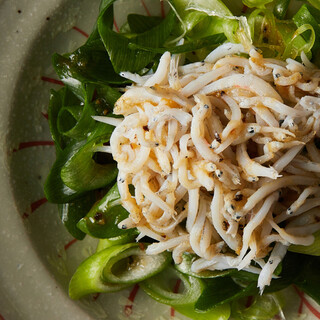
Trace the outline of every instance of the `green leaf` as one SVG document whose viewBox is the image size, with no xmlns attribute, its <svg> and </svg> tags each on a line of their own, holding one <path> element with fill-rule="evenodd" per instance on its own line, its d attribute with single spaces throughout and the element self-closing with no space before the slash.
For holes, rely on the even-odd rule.
<svg viewBox="0 0 320 320">
<path fill-rule="evenodd" d="M 75 199 L 83 195 L 83 192 L 74 190 L 70 188 L 62 181 L 61 176 L 61 172 L 62 168 L 68 160 L 71 157 L 77 152 L 79 148 L 85 144 L 85 140 L 81 142 L 76 144 L 71 144 L 58 154 L 55 162 L 52 167 L 48 176 L 45 183 L 44 188 L 45 195 L 48 201 L 55 203 L 62 203 L 71 202 Z"/>
<path fill-rule="evenodd" d="M 90 235 L 90 236 L 102 239 L 106 239 L 118 237 L 121 237 L 125 235 L 132 237 L 137 234 L 137 229 L 131 229 L 123 230 L 118 228 L 118 224 L 122 221 L 127 218 L 129 214 L 120 204 L 120 196 L 116 183 L 102 199 L 95 204 L 87 214 L 86 216 L 81 219 L 77 225 L 80 230 Z"/>
<path fill-rule="evenodd" d="M 199 312 L 195 310 L 193 306 L 175 306 L 174 309 L 180 313 L 194 320 L 226 320 L 230 319 L 231 309 L 229 304 L 224 304 L 215 307 L 205 312 Z"/>
<path fill-rule="evenodd" d="M 308 2 L 318 10 L 320 10 L 320 1 L 318 0 L 308 0 Z"/>
<path fill-rule="evenodd" d="M 206 286 L 201 295 L 197 301 L 195 305 L 196 310 L 201 311 L 205 311 L 209 310 L 214 307 L 234 300 L 239 298 L 249 296 L 258 293 L 258 289 L 256 283 L 250 283 L 247 287 L 242 287 L 238 285 L 229 277 L 219 277 L 219 278 L 206 279 Z"/>
<path fill-rule="evenodd" d="M 88 83 L 92 83 L 97 85 L 118 84 L 127 83 L 127 80 L 121 77 L 114 71 L 108 55 L 101 40 L 97 39 L 85 44 L 72 53 L 63 55 L 54 54 L 52 59 L 55 70 L 61 80 L 84 102 L 85 96 L 85 85 Z"/>
<path fill-rule="evenodd" d="M 111 61 L 114 68 L 117 73 L 124 71 L 138 72 L 139 71 L 150 63 L 154 57 L 154 53 L 136 50 L 133 50 L 128 47 L 129 42 L 133 42 L 142 45 L 152 47 L 158 47 L 163 45 L 163 44 L 168 38 L 175 24 L 175 16 L 173 12 L 169 12 L 165 19 L 157 26 L 147 31 L 129 39 L 125 37 L 125 35 L 116 33 L 112 30 L 113 22 L 113 8 L 111 5 L 113 1 L 109 1 L 104 10 L 100 15 L 98 21 L 98 27 L 101 38 L 108 52 Z"/>
<path fill-rule="evenodd" d="M 203 289 L 203 283 L 200 279 L 183 274 L 172 268 L 167 268 L 167 269 L 153 277 L 143 281 L 140 285 L 145 292 L 154 299 L 159 302 L 165 304 L 175 307 L 179 306 L 184 307 L 193 307 L 195 303 L 200 296 Z M 181 281 L 182 292 L 174 289 L 174 286 Z"/>
<path fill-rule="evenodd" d="M 308 44 L 311 40 L 312 44 L 312 54 L 316 57 L 320 48 L 320 25 L 319 27 L 320 20 L 319 15 L 320 17 L 320 11 L 308 5 L 304 4 L 292 18 L 294 22 L 298 28 L 302 28 L 305 25 L 310 26 L 313 31 L 315 38 L 312 42 L 312 32 L 304 32 L 302 35 Z M 310 49 L 308 51 L 307 47 L 304 51 L 307 53 Z M 319 59 L 317 56 L 317 63 Z"/>
<path fill-rule="evenodd" d="M 67 137 L 63 136 L 58 128 L 57 118 L 59 113 L 66 103 L 75 103 L 79 101 L 66 86 L 58 91 L 51 90 L 49 106 L 48 111 L 48 118 L 49 126 L 52 138 L 55 144 L 56 149 L 56 153 L 59 154 L 66 146 L 71 140 Z"/>
<path fill-rule="evenodd" d="M 319 291 L 320 285 L 319 271 L 320 269 L 320 257 L 310 256 L 306 256 L 306 261 L 304 264 L 302 272 L 299 277 L 299 278 L 295 280 L 295 284 L 302 290 L 312 298 L 319 304 L 320 304 L 320 289 Z"/>
<path fill-rule="evenodd" d="M 84 217 L 88 212 L 93 204 L 95 200 L 95 194 L 91 192 L 80 198 L 72 202 L 58 205 L 59 211 L 59 215 L 62 222 L 70 234 L 75 238 L 81 240 L 85 237 L 85 233 L 84 233 L 76 226 L 80 219 Z"/>
<path fill-rule="evenodd" d="M 147 31 L 155 27 L 164 20 L 160 17 L 154 16 L 147 16 L 136 14 L 129 14 L 127 18 L 130 29 L 132 33 L 142 33 Z"/>
<path fill-rule="evenodd" d="M 93 158 L 94 155 L 98 146 L 102 146 L 104 143 L 108 142 L 111 134 L 111 132 L 105 132 L 105 135 L 92 139 L 85 143 L 81 143 L 75 151 L 68 159 L 61 169 L 61 179 L 68 187 L 79 192 L 87 191 L 105 187 L 115 179 L 117 175 L 116 163 L 111 158 L 109 164 L 98 164 Z"/>
<path fill-rule="evenodd" d="M 253 7 L 260 8 L 264 8 L 266 4 L 267 4 L 273 1 L 274 0 L 242 0 L 243 4 L 250 8 L 255 8 Z"/>
<path fill-rule="evenodd" d="M 273 9 L 273 12 L 276 18 L 280 19 L 284 19 L 287 12 L 289 6 L 290 0 L 276 0 L 275 3 L 275 5 Z"/>
<path fill-rule="evenodd" d="M 122 232 L 120 235 L 115 237 L 103 239 L 99 239 L 98 245 L 96 249 L 97 252 L 101 251 L 112 246 L 116 245 L 125 244 L 131 242 L 133 242 L 136 235 L 137 234 L 131 233 L 126 233 Z"/>
<path fill-rule="evenodd" d="M 108 261 L 106 261 L 102 276 L 105 281 L 117 284 L 133 284 L 149 278 L 157 274 L 166 268 L 171 263 L 171 255 L 169 252 L 165 252 L 155 255 L 147 255 L 145 251 L 145 244 L 141 243 L 130 243 L 132 244 L 123 245 L 121 249 L 116 251 L 110 256 Z"/>
<path fill-rule="evenodd" d="M 173 54 L 184 53 L 193 51 L 197 50 L 211 46 L 211 48 L 216 46 L 219 44 L 223 43 L 226 39 L 225 35 L 221 33 L 196 40 L 193 40 L 182 45 L 170 47 L 157 48 L 142 46 L 138 45 L 134 43 L 129 43 L 129 48 L 135 49 L 138 50 L 143 50 L 161 54 L 167 51 L 171 52 Z"/>
<path fill-rule="evenodd" d="M 86 102 L 84 106 L 73 106 L 65 107 L 61 108 L 58 114 L 57 121 L 57 126 L 60 133 L 70 138 L 74 139 L 78 141 L 84 140 L 88 135 L 88 133 L 92 131 L 96 124 L 95 120 L 92 119 L 92 116 L 96 114 L 92 104 Z"/>
<path fill-rule="evenodd" d="M 192 0 L 188 1 L 182 0 L 173 0 L 174 3 L 180 14 L 182 11 L 195 10 L 201 12 L 203 12 L 213 16 L 232 16 L 232 14 L 228 7 L 222 2 L 224 1 L 217 0 L 213 0 L 209 1 L 205 0 Z"/>
<path fill-rule="evenodd" d="M 248 298 L 236 300 L 232 303 L 232 319 L 239 320 L 269 320 L 273 318 L 277 314 L 281 311 L 284 304 L 284 299 L 281 293 L 276 293 L 272 294 L 254 295 L 252 303 L 249 307 L 247 304 Z"/>
<path fill-rule="evenodd" d="M 103 280 L 102 275 L 105 264 L 109 259 L 111 254 L 115 253 L 115 250 L 123 246 L 115 246 L 101 251 L 94 254 L 81 263 L 72 277 L 69 284 L 69 294 L 70 298 L 75 299 L 79 299 L 86 295 L 93 293 L 104 292 L 113 292 L 121 290 L 129 286 L 129 284 L 114 284 L 108 283 Z"/>
</svg>

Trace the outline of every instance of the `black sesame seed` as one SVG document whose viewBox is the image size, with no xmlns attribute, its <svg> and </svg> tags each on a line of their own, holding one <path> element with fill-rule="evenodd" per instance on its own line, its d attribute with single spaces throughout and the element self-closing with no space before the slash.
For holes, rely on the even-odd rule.
<svg viewBox="0 0 320 320">
<path fill-rule="evenodd" d="M 217 141 L 217 142 L 221 143 L 221 138 L 218 132 L 215 132 L 214 134 L 215 138 Z"/>
<path fill-rule="evenodd" d="M 96 221 L 100 221 L 101 220 L 103 216 L 101 212 L 97 212 L 94 216 L 94 218 Z"/>
<path fill-rule="evenodd" d="M 234 200 L 237 201 L 241 201 L 243 199 L 243 195 L 241 194 L 236 194 Z"/>
</svg>

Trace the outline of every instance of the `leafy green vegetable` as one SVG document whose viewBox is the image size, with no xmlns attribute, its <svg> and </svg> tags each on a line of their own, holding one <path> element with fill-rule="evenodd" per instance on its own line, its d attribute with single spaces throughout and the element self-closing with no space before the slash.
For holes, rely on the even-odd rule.
<svg viewBox="0 0 320 320">
<path fill-rule="evenodd" d="M 153 277 L 148 279 L 144 281 L 140 284 L 143 290 L 150 296 L 157 301 L 174 307 L 181 306 L 185 307 L 194 306 L 194 305 L 200 296 L 204 288 L 204 285 L 201 279 L 185 275 L 172 268 L 167 268 L 166 270 Z M 182 283 L 182 291 L 181 293 L 177 287 L 177 284 L 179 284 Z M 176 285 L 176 289 L 174 288 Z"/>
<path fill-rule="evenodd" d="M 224 304 L 215 307 L 205 312 L 199 312 L 194 309 L 193 306 L 176 306 L 173 308 L 182 314 L 194 320 L 228 320 L 230 316 L 231 312 L 231 309 L 229 304 Z"/>
<path fill-rule="evenodd" d="M 79 192 L 92 190 L 104 187 L 116 179 L 117 173 L 116 164 L 110 158 L 111 163 L 103 164 L 97 163 L 93 158 L 95 152 L 98 146 L 100 146 L 109 141 L 110 132 L 106 131 L 105 135 L 92 139 L 85 143 L 77 144 L 73 154 L 71 154 L 61 169 L 61 179 L 68 187 Z"/>
<path fill-rule="evenodd" d="M 59 204 L 59 212 L 60 218 L 62 222 L 70 234 L 75 238 L 81 240 L 85 237 L 85 233 L 84 233 L 76 226 L 80 219 L 84 217 L 90 209 L 95 201 L 95 195 L 92 191 L 80 198 L 68 203 Z"/>
<path fill-rule="evenodd" d="M 108 261 L 106 261 L 102 276 L 104 280 L 111 283 L 124 284 L 131 284 L 139 282 L 151 277 L 165 269 L 171 263 L 171 256 L 169 252 L 163 252 L 157 255 L 147 255 L 145 251 L 146 244 L 130 243 L 121 247 L 121 250 L 113 251 L 112 255 L 110 254 Z"/>
<path fill-rule="evenodd" d="M 126 235 L 130 237 L 134 236 L 138 232 L 134 229 L 122 230 L 118 228 L 118 224 L 123 220 L 128 217 L 128 213 L 120 204 L 120 197 L 118 189 L 116 183 L 103 198 L 94 205 L 84 218 L 81 219 L 77 225 L 79 229 L 88 234 L 94 237 L 102 239 L 108 239 L 112 238 L 119 237 Z"/>
<path fill-rule="evenodd" d="M 103 239 L 99 239 L 98 245 L 96 249 L 97 252 L 101 251 L 112 246 L 117 245 L 129 243 L 134 241 L 134 238 L 137 236 L 133 233 L 128 233 L 122 232 L 120 235 L 115 237 Z"/>
<path fill-rule="evenodd" d="M 304 262 L 302 271 L 299 275 L 299 278 L 295 280 L 295 284 L 303 291 L 315 300 L 320 305 L 320 291 L 319 289 L 320 285 L 320 281 L 318 273 L 320 266 L 320 257 L 304 256 L 306 257 Z M 301 263 L 301 258 L 299 259 L 300 263 Z"/>
<path fill-rule="evenodd" d="M 167 51 L 171 52 L 172 54 L 185 53 L 200 49 L 214 46 L 214 47 L 223 42 L 227 38 L 221 33 L 219 34 L 218 34 L 202 38 L 198 40 L 191 41 L 182 45 L 180 45 L 173 47 L 156 48 L 143 46 L 138 45 L 134 43 L 129 43 L 129 48 L 142 50 L 148 51 L 156 53 L 161 53 L 161 54 Z"/>
<path fill-rule="evenodd" d="M 265 294 L 261 296 L 259 295 L 252 297 L 252 301 L 251 305 L 247 306 L 248 300 L 247 298 L 236 300 L 232 303 L 232 317 L 237 320 L 267 320 L 272 319 L 272 317 L 276 315 L 281 310 L 284 305 L 284 299 L 280 293 L 273 294 Z"/>
<path fill-rule="evenodd" d="M 160 17 L 155 16 L 147 16 L 136 14 L 129 14 L 127 17 L 128 22 L 130 29 L 131 33 L 142 33 L 147 31 L 155 27 L 164 20 Z"/>
<path fill-rule="evenodd" d="M 83 192 L 74 190 L 70 188 L 62 181 L 61 176 L 61 171 L 66 162 L 77 152 L 79 148 L 85 145 L 85 140 L 76 144 L 71 144 L 58 154 L 57 158 L 51 169 L 44 186 L 44 190 L 46 198 L 51 202 L 58 203 L 64 203 L 71 202 L 75 199 L 83 195 Z"/>
<path fill-rule="evenodd" d="M 115 246 L 105 249 L 94 254 L 82 262 L 72 277 L 69 284 L 69 294 L 70 298 L 75 299 L 79 299 L 86 295 L 91 293 L 106 292 L 112 292 L 121 290 L 129 286 L 129 284 L 113 284 L 105 282 L 102 277 L 103 270 L 105 266 L 106 261 L 111 257 L 109 256 L 120 250 L 118 249 L 123 247 L 121 246 Z"/>
<path fill-rule="evenodd" d="M 103 42 L 108 53 L 114 69 L 116 72 L 125 71 L 137 72 L 148 65 L 154 57 L 154 53 L 149 52 L 129 49 L 128 44 L 131 42 L 141 45 L 151 47 L 158 47 L 164 44 L 171 32 L 175 24 L 176 19 L 174 14 L 171 10 L 162 22 L 153 28 L 140 34 L 132 36 L 128 38 L 121 34 L 116 33 L 112 30 L 113 22 L 113 9 L 112 4 L 115 0 L 105 1 L 105 7 L 98 19 L 98 28 Z"/>
<path fill-rule="evenodd" d="M 79 102 L 78 100 L 66 86 L 58 91 L 51 90 L 50 100 L 49 104 L 48 113 L 48 118 L 51 135 L 53 140 L 55 144 L 56 152 L 58 154 L 63 150 L 70 141 L 68 137 L 63 136 L 58 128 L 58 120 L 57 118 L 60 111 L 66 105 L 73 105 Z"/>
<path fill-rule="evenodd" d="M 304 49 L 306 53 L 312 49 L 312 53 L 316 56 L 320 48 L 320 44 L 319 42 L 320 38 L 320 34 L 319 19 L 320 11 L 308 5 L 304 4 L 299 10 L 292 18 L 294 22 L 298 28 L 303 28 L 304 25 L 309 27 L 303 29 L 310 30 L 310 31 L 306 33 L 304 31 L 303 35 L 307 43 L 310 43 L 309 47 Z"/>
<path fill-rule="evenodd" d="M 205 311 L 209 310 L 213 307 L 244 297 L 259 293 L 256 282 L 250 283 L 247 287 L 242 287 L 238 285 L 229 277 L 218 277 L 220 278 L 206 279 L 206 286 L 203 291 L 199 298 L 195 304 L 196 310 L 201 311 Z"/>
<path fill-rule="evenodd" d="M 108 55 L 100 38 L 92 41 L 88 42 L 74 52 L 62 56 L 58 54 L 53 55 L 53 63 L 56 72 L 62 81 L 83 101 L 85 96 L 85 85 L 88 83 L 93 83 L 97 85 L 116 84 L 126 83 L 128 81 L 121 77 L 114 71 Z"/>
<path fill-rule="evenodd" d="M 290 0 L 276 0 L 275 3 L 275 5 L 273 9 L 273 14 L 274 14 L 276 18 L 280 19 L 284 19 L 287 12 L 289 6 Z"/>
<path fill-rule="evenodd" d="M 250 8 L 254 8 L 255 7 L 260 8 L 264 8 L 266 4 L 267 4 L 273 1 L 274 0 L 242 0 L 243 3 Z"/>
</svg>

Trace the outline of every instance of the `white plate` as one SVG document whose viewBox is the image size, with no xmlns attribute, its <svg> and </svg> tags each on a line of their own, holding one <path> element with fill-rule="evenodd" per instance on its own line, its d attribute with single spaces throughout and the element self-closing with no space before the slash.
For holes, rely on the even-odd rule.
<svg viewBox="0 0 320 320">
<path fill-rule="evenodd" d="M 87 237 L 85 241 L 75 241 L 65 230 L 58 218 L 56 206 L 45 201 L 43 190 L 43 184 L 55 157 L 54 148 L 52 144 L 46 116 L 50 88 L 58 89 L 60 84 L 51 79 L 57 79 L 51 66 L 51 55 L 55 52 L 63 53 L 71 51 L 86 41 L 86 36 L 91 30 L 97 15 L 99 0 L 0 0 L 0 26 L 1 34 L 0 57 L 0 145 L 0 174 L 1 178 L 0 191 L 1 206 L 0 223 L 0 320 L 83 319 L 161 319 L 185 318 L 176 313 L 169 307 L 156 303 L 135 287 L 125 290 L 120 293 L 87 297 L 79 302 L 71 301 L 67 295 L 67 284 L 77 265 L 86 257 L 94 252 L 96 243 Z M 162 9 L 161 3 L 155 0 L 145 1 L 136 0 L 131 2 L 131 6 L 119 4 L 116 9 L 117 25 L 122 25 L 124 9 L 149 14 L 160 14 Z M 289 310 L 296 311 L 300 304 L 295 302 L 288 306 Z M 293 301 L 298 301 L 296 293 L 291 290 Z M 304 313 L 308 310 L 304 303 Z M 310 315 L 307 319 L 317 319 Z"/>
</svg>

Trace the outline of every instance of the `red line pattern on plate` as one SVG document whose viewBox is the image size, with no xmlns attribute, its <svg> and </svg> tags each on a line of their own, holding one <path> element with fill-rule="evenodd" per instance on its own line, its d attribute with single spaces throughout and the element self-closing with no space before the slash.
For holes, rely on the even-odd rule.
<svg viewBox="0 0 320 320">
<path fill-rule="evenodd" d="M 129 302 L 126 306 L 125 304 L 124 311 L 125 315 L 128 317 L 132 314 L 133 304 L 134 301 L 139 290 L 139 285 L 137 284 L 135 284 L 129 295 L 128 299 L 130 303 Z"/>
<path fill-rule="evenodd" d="M 41 112 L 41 114 L 42 114 L 44 118 L 48 120 L 49 116 L 48 113 L 44 112 Z"/>
<path fill-rule="evenodd" d="M 241 9 L 242 13 L 246 13 L 246 12 L 248 8 L 246 5 L 243 5 L 242 10 Z"/>
<path fill-rule="evenodd" d="M 11 151 L 16 152 L 23 149 L 39 146 L 54 146 L 54 142 L 52 141 L 30 141 L 26 142 L 21 142 L 18 147 L 18 149 L 15 149 L 15 148 Z"/>
<path fill-rule="evenodd" d="M 304 304 L 303 299 L 300 299 L 300 303 L 298 311 L 298 314 L 301 315 L 302 313 Z M 304 296 L 304 292 L 301 292 L 301 296 Z"/>
<path fill-rule="evenodd" d="M 95 301 L 99 298 L 100 294 L 101 293 L 97 293 L 93 295 L 93 301 Z"/>
<path fill-rule="evenodd" d="M 84 31 L 76 26 L 75 25 L 72 29 L 76 30 L 78 32 L 87 38 L 90 36 Z"/>
<path fill-rule="evenodd" d="M 64 247 L 64 250 L 67 251 L 76 241 L 77 243 L 77 239 L 75 238 L 73 239 L 67 243 Z"/>
<path fill-rule="evenodd" d="M 164 0 L 160 0 L 161 12 L 161 13 L 162 18 L 165 18 L 165 11 L 164 4 Z"/>
<path fill-rule="evenodd" d="M 117 32 L 119 32 L 120 31 L 116 21 L 114 18 L 113 24 Z"/>
<path fill-rule="evenodd" d="M 253 296 L 248 296 L 245 307 L 248 308 L 252 305 L 254 299 Z"/>
<path fill-rule="evenodd" d="M 141 4 L 142 4 L 148 16 L 151 16 L 150 12 L 144 1 L 145 0 L 141 0 Z"/>
<path fill-rule="evenodd" d="M 47 202 L 48 200 L 46 198 L 42 198 L 38 200 L 32 203 L 31 202 L 30 209 L 30 213 L 26 213 L 28 212 L 23 213 L 22 218 L 25 219 L 29 217 L 29 215 L 39 208 L 41 206 Z M 1 317 L 0 319 L 1 320 Z"/>
<path fill-rule="evenodd" d="M 5 319 L 0 313 L 0 320 L 5 320 Z"/>
<path fill-rule="evenodd" d="M 305 294 L 301 291 L 295 286 L 294 287 L 295 291 L 296 291 L 300 298 L 301 299 L 301 303 L 305 305 L 313 315 L 319 319 L 320 319 L 320 311 L 319 311 L 313 307 L 309 301 L 308 301 L 304 295 Z M 302 313 L 302 310 L 301 311 Z"/>
<path fill-rule="evenodd" d="M 64 86 L 64 83 L 62 81 L 52 78 L 44 76 L 42 76 L 41 79 L 42 81 L 51 83 L 59 85 Z"/>
<path fill-rule="evenodd" d="M 176 283 L 173 290 L 174 293 L 178 293 L 181 282 L 181 279 L 178 279 L 176 282 Z M 171 306 L 170 313 L 171 317 L 174 317 L 175 315 L 175 309 L 172 307 Z"/>
</svg>

